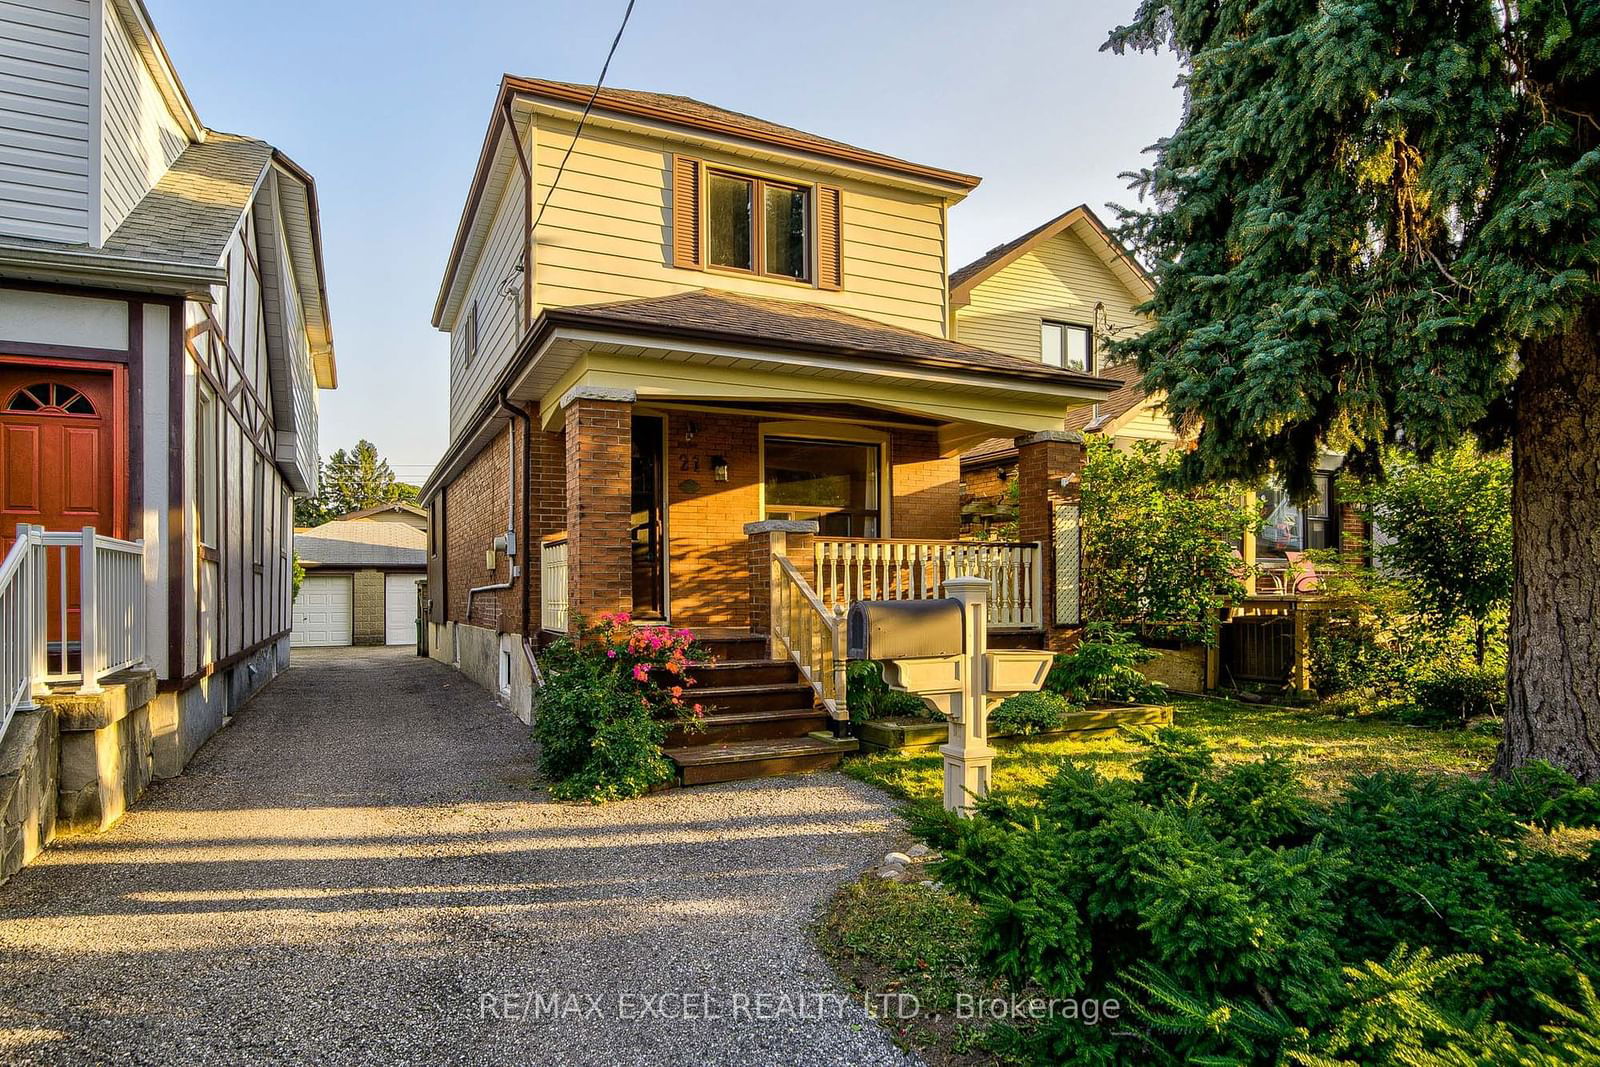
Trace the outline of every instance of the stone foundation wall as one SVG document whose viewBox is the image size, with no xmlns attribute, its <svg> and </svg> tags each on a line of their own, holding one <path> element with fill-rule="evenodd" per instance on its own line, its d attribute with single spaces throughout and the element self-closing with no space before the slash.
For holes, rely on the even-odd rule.
<svg viewBox="0 0 1600 1067">
<path fill-rule="evenodd" d="M 58 797 L 56 783 L 59 760 L 59 736 L 57 718 L 52 710 L 15 713 L 0 746 L 0 884 L 33 859 L 56 837 Z"/>
</svg>

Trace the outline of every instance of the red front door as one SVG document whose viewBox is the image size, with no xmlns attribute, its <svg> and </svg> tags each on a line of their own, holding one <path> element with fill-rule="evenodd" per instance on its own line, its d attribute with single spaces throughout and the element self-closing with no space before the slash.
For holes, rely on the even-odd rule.
<svg viewBox="0 0 1600 1067">
<path fill-rule="evenodd" d="M 18 524 L 41 525 L 52 531 L 76 531 L 88 525 L 107 535 L 119 535 L 116 511 L 116 385 L 113 374 L 42 365 L 0 364 L 0 555 L 11 550 Z M 78 638 L 78 580 L 75 553 L 69 553 L 67 642 Z M 52 552 L 50 581 L 50 641 L 61 641 L 59 564 Z"/>
</svg>

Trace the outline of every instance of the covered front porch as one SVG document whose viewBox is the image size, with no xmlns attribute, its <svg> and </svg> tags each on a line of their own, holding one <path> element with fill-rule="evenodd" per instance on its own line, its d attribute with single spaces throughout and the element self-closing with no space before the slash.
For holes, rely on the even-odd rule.
<svg viewBox="0 0 1600 1067">
<path fill-rule="evenodd" d="M 798 718 L 814 704 L 840 733 L 847 716 L 843 618 L 855 600 L 938 598 L 947 579 L 977 576 L 992 582 L 988 618 L 994 645 L 1047 647 L 1055 630 L 1077 625 L 1077 443 L 1059 429 L 1066 411 L 1104 394 L 1098 380 L 975 350 L 971 362 L 950 358 L 967 350 L 946 342 L 881 329 L 894 342 L 852 356 L 695 338 L 623 334 L 559 320 L 506 399 L 529 412 L 546 454 L 533 456 L 536 543 L 526 559 L 541 642 L 607 612 L 763 645 L 739 657 L 751 678 L 780 664 L 808 689 L 795 708 L 766 709 Z M 1007 541 L 960 540 L 961 452 L 998 434 L 1013 435 L 1022 447 L 1019 536 Z M 762 308 L 762 315 L 790 320 L 795 313 Z M 566 317 L 602 309 L 566 309 Z"/>
</svg>

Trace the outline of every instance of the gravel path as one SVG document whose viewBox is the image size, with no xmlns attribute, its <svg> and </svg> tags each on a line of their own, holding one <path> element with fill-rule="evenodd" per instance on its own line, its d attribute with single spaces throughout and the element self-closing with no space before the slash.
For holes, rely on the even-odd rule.
<svg viewBox="0 0 1600 1067">
<path fill-rule="evenodd" d="M 553 805 L 535 793 L 529 731 L 454 671 L 400 650 L 296 651 L 296 666 L 263 693 L 174 780 L 159 783 L 111 833 L 64 841 L 0 890 L 0 1062 L 129 1063 L 910 1064 L 856 1004 L 818 996 L 839 991 L 807 928 L 832 888 L 906 840 L 882 794 L 834 773 L 680 790 L 598 809 Z"/>
</svg>

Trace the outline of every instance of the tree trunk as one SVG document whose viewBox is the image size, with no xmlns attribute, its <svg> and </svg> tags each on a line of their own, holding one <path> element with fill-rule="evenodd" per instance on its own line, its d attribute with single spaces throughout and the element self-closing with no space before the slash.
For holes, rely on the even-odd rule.
<svg viewBox="0 0 1600 1067">
<path fill-rule="evenodd" d="M 1508 706 L 1495 771 L 1500 775 L 1530 760 L 1544 759 L 1586 782 L 1600 781 L 1600 304 L 1585 306 L 1571 331 L 1524 346 L 1515 399 L 1513 511 L 1515 584 L 1510 619 Z"/>
</svg>

